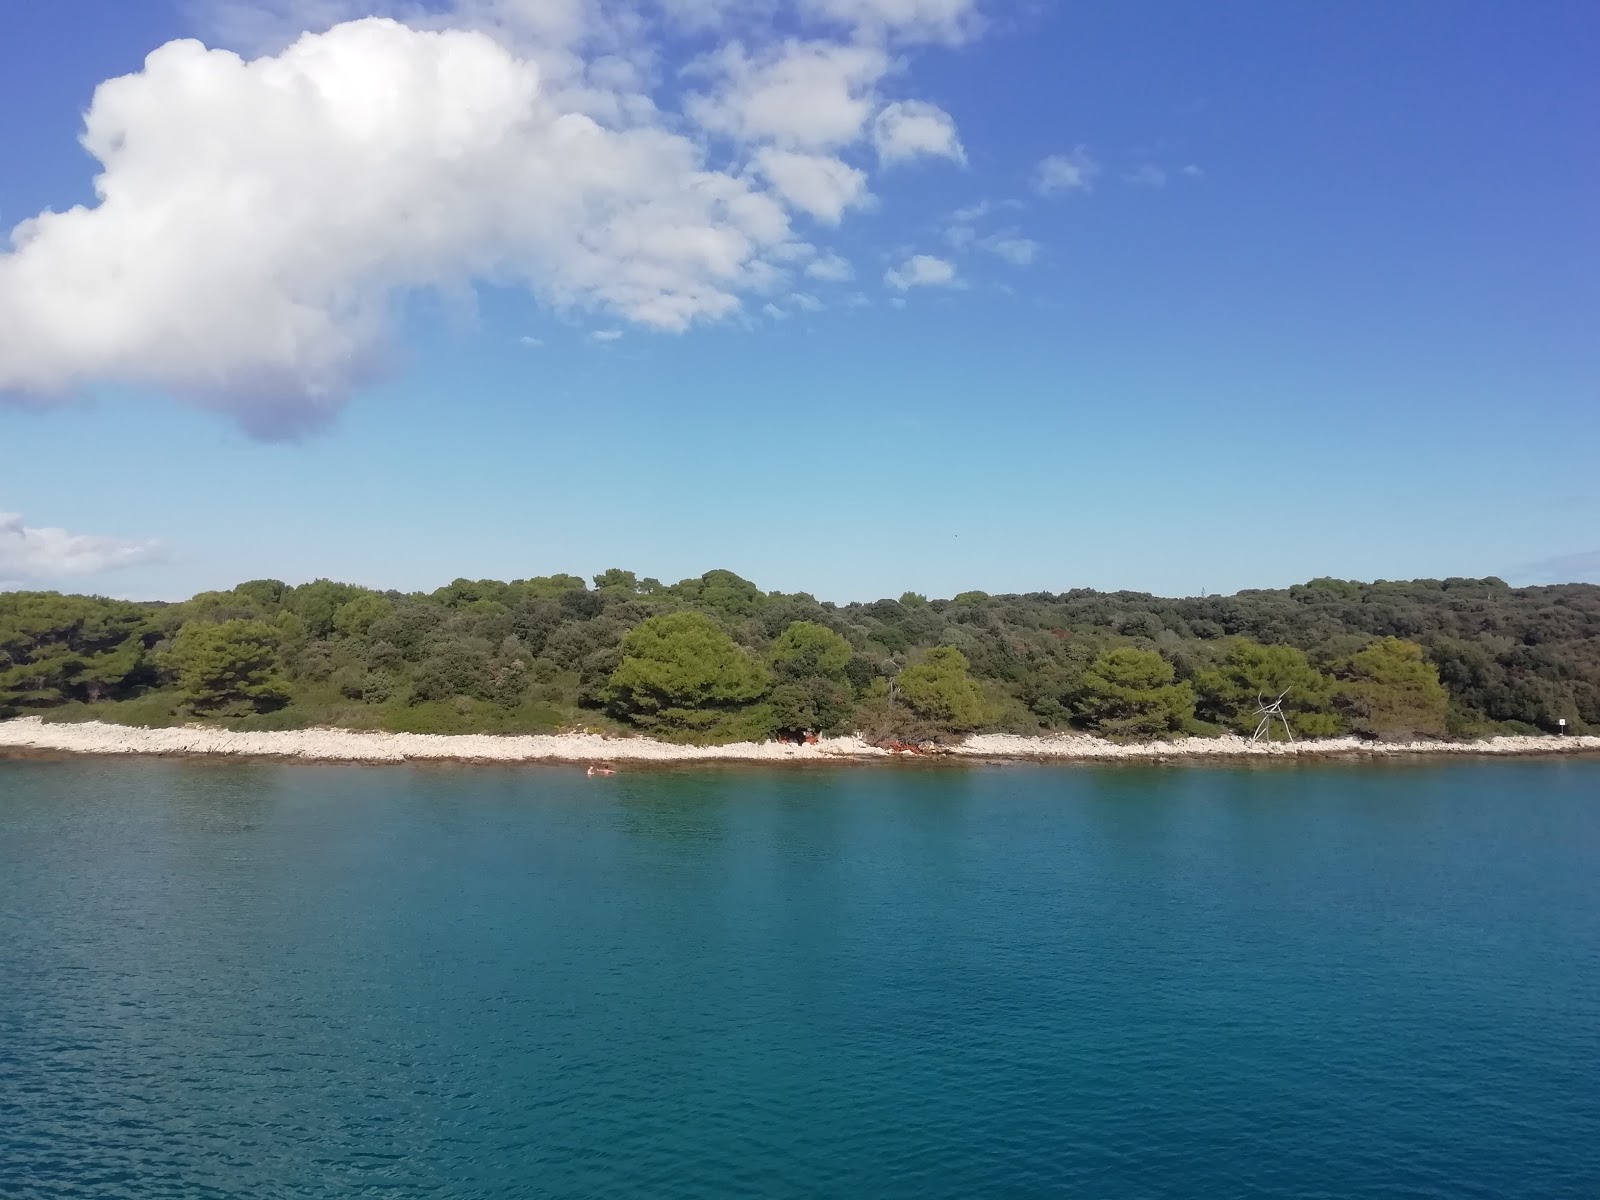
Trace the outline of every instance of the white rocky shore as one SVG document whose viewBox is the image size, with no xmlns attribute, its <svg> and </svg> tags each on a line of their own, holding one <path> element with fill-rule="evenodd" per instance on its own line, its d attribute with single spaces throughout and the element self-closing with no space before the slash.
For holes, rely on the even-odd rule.
<svg viewBox="0 0 1600 1200">
<path fill-rule="evenodd" d="M 35 717 L 0 722 L 0 751 L 118 755 L 205 755 L 335 762 L 390 763 L 425 761 L 536 763 L 660 763 L 724 761 L 805 762 L 880 760 L 909 756 L 906 752 L 881 749 L 856 737 L 826 738 L 811 746 L 768 742 L 706 747 L 679 746 L 643 738 L 574 733 L 523 736 L 402 734 L 328 729 L 249 733 L 194 726 L 162 729 L 136 728 L 100 723 L 46 723 Z M 939 751 L 941 756 L 989 760 L 1048 761 L 1145 760 L 1313 757 L 1388 757 L 1417 754 L 1520 755 L 1600 751 L 1600 737 L 1502 737 L 1466 742 L 1370 743 L 1353 737 L 1255 745 L 1238 736 L 1133 744 L 1115 743 L 1084 735 L 1028 737 L 986 733 Z"/>
</svg>

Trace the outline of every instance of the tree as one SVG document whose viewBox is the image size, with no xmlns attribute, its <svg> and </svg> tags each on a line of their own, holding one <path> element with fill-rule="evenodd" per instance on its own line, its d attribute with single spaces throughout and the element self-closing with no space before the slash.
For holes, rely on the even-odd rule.
<svg viewBox="0 0 1600 1200">
<path fill-rule="evenodd" d="M 1355 730 L 1368 736 L 1396 740 L 1443 736 L 1447 731 L 1449 700 L 1436 668 L 1426 658 L 1422 647 L 1415 642 L 1387 636 L 1345 660 L 1335 672 L 1341 681 L 1337 698 Z"/>
<path fill-rule="evenodd" d="M 568 591 L 585 589 L 586 585 L 581 577 L 563 573 L 549 576 L 541 576 L 519 581 L 511 586 L 519 590 L 527 597 L 537 599 L 558 599 Z"/>
<path fill-rule="evenodd" d="M 1243 733 L 1252 733 L 1259 723 L 1258 703 L 1263 699 L 1270 703 L 1282 695 L 1284 712 L 1295 735 L 1313 737 L 1337 734 L 1342 723 L 1332 706 L 1336 680 L 1313 667 L 1302 650 L 1282 645 L 1264 646 L 1242 638 L 1235 640 L 1222 664 L 1198 674 L 1195 683 L 1199 698 L 1199 715 Z"/>
<path fill-rule="evenodd" d="M 182 627 L 165 656 L 168 665 L 176 674 L 182 701 L 196 711 L 235 715 L 241 712 L 266 711 L 284 704 L 291 693 L 282 673 L 277 629 L 261 621 L 232 620 L 220 623 L 192 621 Z"/>
<path fill-rule="evenodd" d="M 363 592 L 335 609 L 332 622 L 334 631 L 345 638 L 365 639 L 374 624 L 392 612 L 393 604 L 383 596 L 370 592 Z"/>
<path fill-rule="evenodd" d="M 261 579 L 244 582 L 233 589 L 236 595 L 248 601 L 263 610 L 273 609 L 281 605 L 288 589 L 284 582 L 273 579 Z"/>
<path fill-rule="evenodd" d="M 183 621 L 198 620 L 214 623 L 236 619 L 262 619 L 267 615 L 269 607 L 260 603 L 254 595 L 238 589 L 224 591 L 208 591 L 195 594 L 181 604 L 181 617 Z"/>
<path fill-rule="evenodd" d="M 1430 686 L 1429 662 L 1448 700 L 1444 732 L 1461 736 L 1492 732 L 1584 732 L 1600 725 L 1600 586 L 1568 584 L 1513 589 L 1494 578 L 1363 582 L 1322 579 L 1287 589 L 1168 600 L 1137 592 L 961 593 L 952 601 L 915 596 L 836 605 L 803 593 L 764 593 L 756 584 L 720 570 L 667 588 L 619 569 L 600 573 L 592 590 L 571 574 L 505 582 L 461 579 L 432 593 L 379 593 L 326 580 L 294 589 L 264 578 L 174 604 L 132 604 L 95 597 L 0 592 L 0 716 L 78 702 L 119 701 L 176 686 L 157 651 L 187 625 L 262 621 L 274 627 L 300 713 L 310 720 L 377 724 L 376 714 L 352 715 L 351 702 L 387 705 L 381 720 L 407 720 L 394 703 L 420 693 L 445 695 L 451 730 L 502 728 L 511 705 L 548 704 L 568 720 L 583 720 L 582 709 L 612 706 L 611 678 L 622 665 L 624 636 L 646 619 L 677 611 L 698 611 L 748 651 L 760 645 L 775 682 L 768 703 L 715 701 L 682 709 L 701 737 L 726 738 L 776 720 L 792 731 L 848 725 L 838 708 L 848 697 L 858 729 L 911 741 L 949 733 L 889 690 L 890 662 L 918 667 L 935 647 L 957 646 L 985 700 L 978 728 L 1085 727 L 1136 732 L 1173 728 L 1163 696 L 1182 714 L 1181 680 L 1199 688 L 1202 716 L 1248 729 L 1256 696 L 1283 692 L 1296 735 L 1330 733 L 1340 722 L 1374 736 L 1405 736 L 1439 729 L 1438 692 Z M 1101 652 L 1114 644 L 1154 649 L 1176 672 L 1140 688 L 1107 666 L 1085 684 Z M 1425 648 L 1396 667 L 1380 639 L 1399 639 Z M 176 694 L 155 696 L 147 710 L 171 712 Z M 844 644 L 854 648 L 839 675 Z M 1338 684 L 1329 705 L 1328 675 Z"/>
<path fill-rule="evenodd" d="M 610 678 L 602 696 L 614 713 L 636 724 L 675 737 L 713 736 L 717 725 L 738 707 L 753 702 L 765 693 L 771 679 L 766 669 L 739 646 L 716 622 L 701 613 L 685 611 L 649 618 L 627 634 L 622 643 L 622 659 Z"/>
<path fill-rule="evenodd" d="M 119 690 L 145 667 L 146 642 L 155 638 L 148 611 L 131 603 L 53 593 L 0 593 L 0 715 L 8 715 L 26 707 L 44 707 L 72 701 L 98 701 Z"/>
<path fill-rule="evenodd" d="M 335 614 L 339 608 L 360 593 L 358 588 L 325 579 L 320 579 L 290 590 L 286 598 L 287 605 L 305 622 L 308 635 L 313 638 L 325 638 L 333 631 Z"/>
<path fill-rule="evenodd" d="M 790 624 L 775 642 L 771 654 L 774 669 L 780 678 L 797 679 L 813 676 L 843 678 L 853 653 L 849 642 L 833 630 L 811 621 L 797 621 Z"/>
<path fill-rule="evenodd" d="M 969 660 L 960 650 L 952 646 L 938 646 L 929 650 L 922 661 L 903 670 L 896 681 L 899 700 L 936 734 L 956 734 L 970 731 L 983 723 L 987 708 L 981 688 L 969 673 Z"/>
<path fill-rule="evenodd" d="M 838 731 L 847 723 L 854 701 L 854 691 L 846 674 L 854 653 L 848 641 L 832 630 L 817 623 L 805 620 L 792 622 L 776 640 L 770 655 L 777 681 L 770 700 L 775 729 L 791 735 Z"/>
<path fill-rule="evenodd" d="M 429 654 L 417 667 L 411 697 L 413 702 L 440 700 L 461 696 L 483 699 L 489 698 L 491 653 L 488 644 L 480 640 L 455 639 L 433 645 Z"/>
<path fill-rule="evenodd" d="M 1180 731 L 1194 715 L 1195 701 L 1194 689 L 1188 681 L 1177 682 L 1174 667 L 1154 651 L 1123 647 L 1102 652 L 1082 677 L 1076 708 L 1094 731 L 1113 736 L 1162 736 Z"/>
<path fill-rule="evenodd" d="M 595 590 L 609 596 L 633 597 L 639 590 L 639 580 L 634 572 L 613 567 L 594 577 Z"/>
<path fill-rule="evenodd" d="M 726 617 L 746 617 L 754 614 L 762 601 L 763 595 L 757 585 L 728 570 L 717 569 L 707 572 L 698 579 L 687 579 L 673 586 L 672 591 L 702 608 Z"/>
<path fill-rule="evenodd" d="M 118 643 L 98 652 L 84 655 L 67 680 L 68 690 L 81 690 L 83 700 L 92 703 L 99 702 L 115 692 L 138 671 L 145 661 L 146 651 L 144 640 L 137 632 Z"/>
<path fill-rule="evenodd" d="M 773 688 L 769 701 L 774 729 L 783 734 L 794 735 L 841 732 L 847 727 L 854 705 L 854 692 L 845 679 L 822 676 L 809 676 L 799 679 L 781 681 Z"/>
</svg>

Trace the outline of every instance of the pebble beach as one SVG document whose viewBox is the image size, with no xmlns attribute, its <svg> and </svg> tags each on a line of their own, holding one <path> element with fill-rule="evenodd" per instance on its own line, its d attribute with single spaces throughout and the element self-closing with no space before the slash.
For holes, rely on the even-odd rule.
<svg viewBox="0 0 1600 1200">
<path fill-rule="evenodd" d="M 810 745 L 769 742 L 703 747 L 677 745 L 640 737 L 608 737 L 590 733 L 535 735 L 435 735 L 323 729 L 270 732 L 238 732 L 211 727 L 139 728 L 100 723 L 49 723 L 33 716 L 0 722 L 0 752 L 265 758 L 319 762 L 398 763 L 421 761 L 505 763 L 571 763 L 660 764 L 710 762 L 808 763 L 935 757 L 976 760 L 1063 761 L 1327 758 L 1388 758 L 1413 755 L 1512 756 L 1600 752 L 1600 737 L 1507 736 L 1460 742 L 1431 741 L 1376 743 L 1350 737 L 1254 744 L 1236 735 L 1143 743 L 1119 743 L 1085 735 L 1026 736 L 987 733 L 924 754 L 883 749 L 854 736 L 822 739 Z"/>
</svg>

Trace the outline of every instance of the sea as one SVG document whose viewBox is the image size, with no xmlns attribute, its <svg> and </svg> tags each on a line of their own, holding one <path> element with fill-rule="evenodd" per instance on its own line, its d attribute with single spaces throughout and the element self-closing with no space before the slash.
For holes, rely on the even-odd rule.
<svg viewBox="0 0 1600 1200">
<path fill-rule="evenodd" d="M 1594 1200 L 1600 1196 L 1600 760 L 1586 759 L 1368 764 L 748 767 L 630 770 L 603 779 L 562 767 L 349 767 L 214 761 L 66 759 L 0 761 L 0 1197 L 161 1200 L 388 1197 L 420 1200 L 985 1197 Z"/>
</svg>

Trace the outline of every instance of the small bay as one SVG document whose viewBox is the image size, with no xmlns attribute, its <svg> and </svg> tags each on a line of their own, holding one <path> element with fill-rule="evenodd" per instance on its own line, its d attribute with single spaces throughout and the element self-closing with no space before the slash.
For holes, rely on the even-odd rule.
<svg viewBox="0 0 1600 1200">
<path fill-rule="evenodd" d="M 371 768 L 198 761 L 0 761 L 0 1196 L 104 1198 L 519 1197 L 1408 1197 L 1591 1200 L 1600 1193 L 1600 765 L 1591 760 L 1230 767 L 985 767 L 637 770 L 597 779 L 566 768 Z"/>
</svg>

